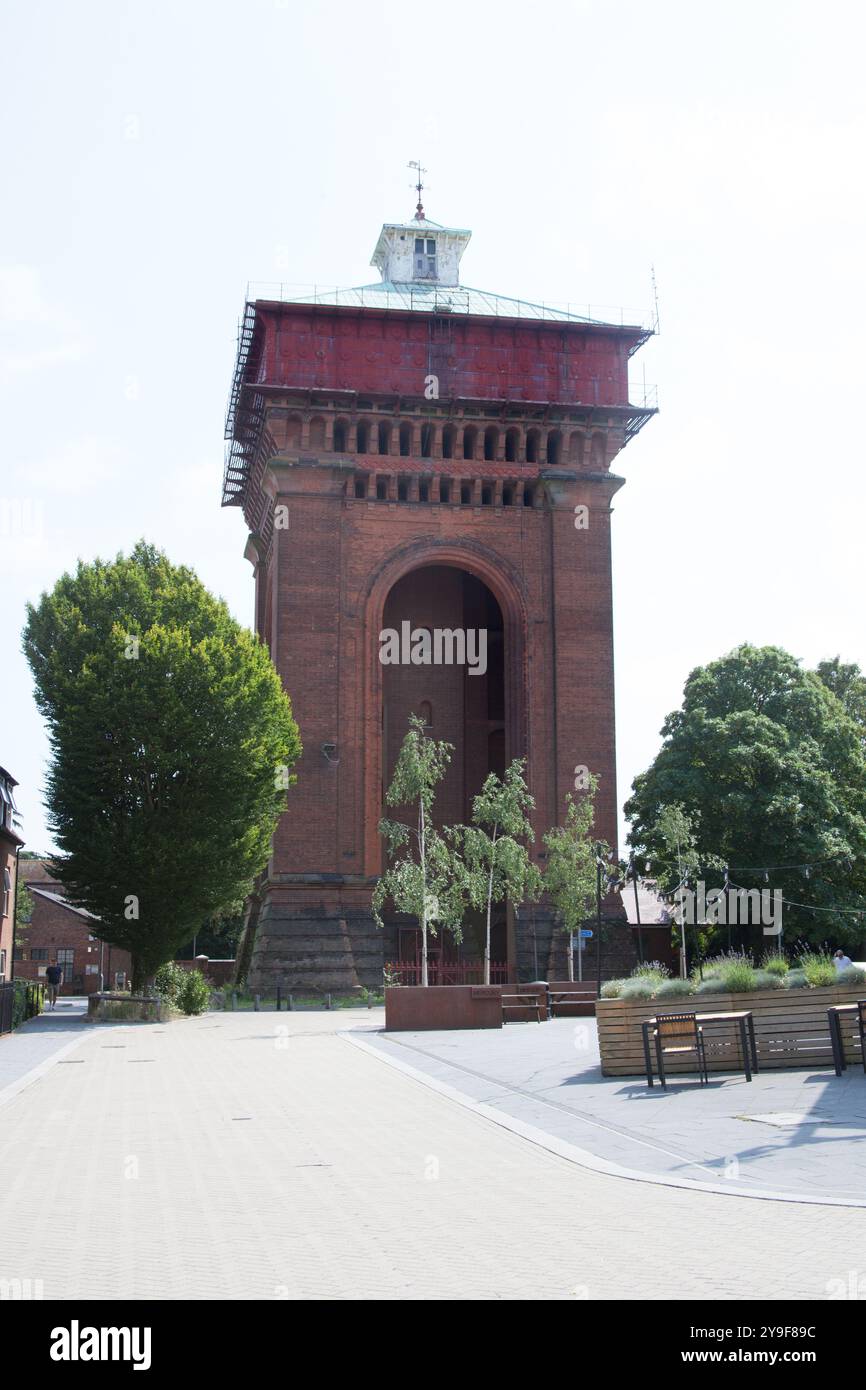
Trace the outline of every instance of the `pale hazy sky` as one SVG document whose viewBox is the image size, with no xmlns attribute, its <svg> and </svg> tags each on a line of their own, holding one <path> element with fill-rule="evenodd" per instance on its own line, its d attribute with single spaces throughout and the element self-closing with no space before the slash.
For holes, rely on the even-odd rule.
<svg viewBox="0 0 866 1390">
<path fill-rule="evenodd" d="M 863 592 L 864 147 L 863 8 L 859 3 L 733 0 L 721 7 L 681 0 L 564 3 L 312 4 L 283 0 L 6 1 L 1 34 L 4 217 L 0 226 L 0 384 L 3 412 L 1 499 L 13 504 L 11 525 L 0 520 L 1 761 L 17 778 L 27 846 L 49 847 L 40 796 L 47 746 L 19 641 L 25 606 L 81 556 L 111 555 L 145 536 L 194 568 L 244 622 L 251 623 L 252 585 L 241 512 L 220 509 L 223 416 L 247 280 L 360 285 L 378 278 L 368 263 L 382 222 L 412 215 L 410 158 L 428 167 L 427 215 L 474 231 L 461 271 L 465 283 L 508 295 L 649 310 L 651 264 L 656 265 L 662 333 L 635 361 L 635 380 L 658 384 L 662 411 L 615 463 L 628 482 L 614 501 L 614 574 L 620 803 L 658 748 L 658 731 L 691 669 L 744 641 L 781 644 L 810 664 L 837 653 L 866 667 Z M 15 525 L 15 504 L 30 509 L 30 527 Z"/>
</svg>

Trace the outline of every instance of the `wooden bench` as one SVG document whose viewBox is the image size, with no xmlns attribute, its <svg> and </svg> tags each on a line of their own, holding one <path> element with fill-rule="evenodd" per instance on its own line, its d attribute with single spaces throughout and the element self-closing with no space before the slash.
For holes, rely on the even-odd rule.
<svg viewBox="0 0 866 1390">
<path fill-rule="evenodd" d="M 548 985 L 548 998 L 551 1017 L 562 1017 L 593 1016 L 596 1010 L 597 984 L 584 981 L 551 981 Z"/>
<path fill-rule="evenodd" d="M 547 1017 L 547 1004 L 544 986 L 511 986 L 504 987 L 501 995 L 503 1023 L 522 1022 L 534 1020 L 540 1023 Z"/>
</svg>

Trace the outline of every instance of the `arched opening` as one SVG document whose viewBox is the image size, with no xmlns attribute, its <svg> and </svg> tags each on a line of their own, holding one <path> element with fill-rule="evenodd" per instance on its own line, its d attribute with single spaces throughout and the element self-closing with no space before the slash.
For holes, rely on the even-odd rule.
<svg viewBox="0 0 866 1390">
<path fill-rule="evenodd" d="M 463 432 L 463 455 L 464 459 L 473 459 L 475 455 L 476 442 L 477 432 L 475 426 L 466 426 Z"/>
<path fill-rule="evenodd" d="M 432 457 L 433 435 L 433 426 L 429 423 L 424 423 L 421 428 L 421 457 L 428 458 Z"/>
<path fill-rule="evenodd" d="M 519 431 L 516 427 L 512 427 L 507 430 L 505 438 L 505 461 L 514 463 L 518 461 L 519 436 Z"/>
<path fill-rule="evenodd" d="M 454 457 L 454 448 L 456 431 L 454 426 L 450 425 L 446 425 L 443 430 L 442 443 L 442 454 L 443 458 L 450 459 Z"/>
<path fill-rule="evenodd" d="M 390 422 L 380 421 L 378 427 L 378 453 L 381 455 L 390 455 L 391 429 Z"/>
<path fill-rule="evenodd" d="M 407 458 L 411 452 L 412 426 L 407 422 L 400 424 L 399 435 L 399 445 L 400 455 Z"/>
<path fill-rule="evenodd" d="M 499 437 L 499 430 L 494 426 L 489 426 L 485 429 L 484 438 L 484 457 L 486 461 L 496 461 Z"/>
<path fill-rule="evenodd" d="M 301 417 L 297 415 L 291 415 L 286 422 L 286 447 L 289 449 L 295 449 L 300 448 L 302 424 Z"/>
<path fill-rule="evenodd" d="M 597 432 L 592 435 L 591 448 L 591 459 L 592 467 L 601 470 L 605 468 L 606 462 L 605 455 L 606 451 L 605 444 L 605 437 L 601 432 Z"/>
<path fill-rule="evenodd" d="M 356 452 L 366 454 L 369 447 L 369 428 L 366 421 L 360 420 L 357 425 L 356 438 Z"/>
<path fill-rule="evenodd" d="M 309 437 L 310 447 L 314 449 L 319 448 L 324 448 L 325 440 L 325 420 L 321 417 L 313 417 L 310 422 L 310 432 Z"/>
<path fill-rule="evenodd" d="M 584 436 L 582 431 L 572 431 L 569 442 L 569 462 L 581 467 L 583 463 L 584 443 Z"/>
<path fill-rule="evenodd" d="M 532 428 L 527 432 L 526 439 L 526 459 L 527 463 L 537 463 L 539 450 L 540 432 L 538 428 Z"/>
<path fill-rule="evenodd" d="M 549 430 L 547 438 L 547 461 L 548 465 L 555 466 L 561 462 L 561 446 L 562 440 L 561 433 L 557 430 Z"/>
<path fill-rule="evenodd" d="M 506 636 L 503 612 L 494 594 L 480 578 L 455 566 L 430 564 L 411 571 L 393 583 L 383 606 L 382 628 L 401 635 L 399 660 L 381 664 L 382 716 L 382 815 L 400 819 L 401 808 L 386 808 L 384 803 L 411 713 L 419 714 L 433 737 L 452 743 L 454 750 L 446 774 L 437 791 L 433 817 L 438 826 L 470 822 L 473 801 L 489 772 L 505 773 L 506 756 L 516 756 L 519 750 L 506 752 Z M 484 921 L 481 913 L 467 915 L 463 925 L 463 944 L 458 946 L 447 932 L 427 940 L 431 963 L 482 959 L 484 947 Z M 420 956 L 420 932 L 405 919 L 385 917 L 385 958 L 410 963 Z M 495 911 L 491 941 L 491 959 L 500 964 L 508 959 L 505 905 Z"/>
</svg>

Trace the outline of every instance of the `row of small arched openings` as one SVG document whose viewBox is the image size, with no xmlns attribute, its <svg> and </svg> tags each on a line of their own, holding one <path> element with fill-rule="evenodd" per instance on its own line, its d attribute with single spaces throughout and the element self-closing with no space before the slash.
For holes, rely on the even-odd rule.
<svg viewBox="0 0 866 1390">
<path fill-rule="evenodd" d="M 440 427 L 426 421 L 420 426 L 419 457 L 434 457 L 435 431 L 441 427 L 441 457 L 447 459 L 483 460 L 533 464 L 544 462 L 553 466 L 565 461 L 578 465 L 583 464 L 588 446 L 592 466 L 604 467 L 606 448 L 604 433 L 598 431 L 590 435 L 581 430 L 565 432 L 557 428 L 511 426 L 503 430 L 497 425 L 484 426 L 447 424 Z M 356 424 L 353 454 L 369 454 L 374 440 L 378 456 L 413 456 L 414 424 L 408 421 L 396 422 L 388 420 L 372 421 L 361 419 Z M 336 453 L 350 452 L 350 421 L 338 418 L 334 421 L 331 448 Z M 326 448 L 326 420 L 315 416 L 309 423 L 309 448 L 316 449 Z M 287 447 L 301 447 L 301 417 L 291 417 L 287 423 Z"/>
</svg>

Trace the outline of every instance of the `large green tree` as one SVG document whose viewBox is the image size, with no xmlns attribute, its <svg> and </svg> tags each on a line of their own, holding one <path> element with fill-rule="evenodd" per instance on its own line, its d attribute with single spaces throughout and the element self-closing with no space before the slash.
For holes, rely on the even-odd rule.
<svg viewBox="0 0 866 1390">
<path fill-rule="evenodd" d="M 676 872 L 664 833 L 662 808 L 678 804 L 694 826 L 697 861 L 690 870 L 711 885 L 721 882 L 715 858 L 730 866 L 732 883 L 746 888 L 777 887 L 784 893 L 784 939 L 857 945 L 866 935 L 866 920 L 853 910 L 866 908 L 866 762 L 856 669 L 829 662 L 817 671 L 805 670 L 795 658 L 779 648 L 744 646 L 691 673 L 686 682 L 682 707 L 668 716 L 662 729 L 663 745 L 651 766 L 636 778 L 624 812 L 633 824 L 629 838 L 643 867 L 648 859 L 665 879 Z M 743 943 L 760 945 L 759 930 Z"/>
<path fill-rule="evenodd" d="M 34 676 L 36 701 L 48 724 L 52 758 L 45 798 L 59 851 L 52 863 L 71 900 L 99 917 L 96 935 L 132 954 L 134 989 L 146 987 L 158 967 L 193 937 L 196 926 L 242 896 L 268 857 L 272 835 L 301 746 L 290 703 L 264 645 L 232 618 L 225 604 L 210 594 L 189 568 L 173 566 L 163 553 L 141 541 L 128 557 L 79 564 L 75 575 L 66 574 L 28 612 L 23 645 Z"/>
</svg>

